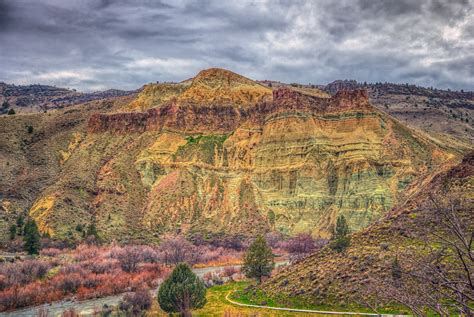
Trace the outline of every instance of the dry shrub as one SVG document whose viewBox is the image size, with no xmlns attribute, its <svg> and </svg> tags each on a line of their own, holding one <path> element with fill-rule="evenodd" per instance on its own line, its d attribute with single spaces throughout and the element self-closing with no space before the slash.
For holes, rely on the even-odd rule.
<svg viewBox="0 0 474 317">
<path fill-rule="evenodd" d="M 0 275 L 4 277 L 3 284 L 3 288 L 24 285 L 30 283 L 36 279 L 43 278 L 51 267 L 51 266 L 48 262 L 37 260 L 26 260 L 20 262 L 4 264 L 0 266 Z"/>
<path fill-rule="evenodd" d="M 119 306 L 120 310 L 124 311 L 133 316 L 138 316 L 144 311 L 148 310 L 151 306 L 152 302 L 152 298 L 149 291 L 146 289 L 140 289 L 135 292 L 125 294 Z"/>
<path fill-rule="evenodd" d="M 78 290 L 77 289 L 82 285 L 83 278 L 82 280 L 81 274 L 77 273 L 70 273 L 68 274 L 64 274 L 58 275 L 52 278 L 51 283 L 55 288 L 59 289 L 65 293 L 65 294 L 74 293 Z"/>
<path fill-rule="evenodd" d="M 80 262 L 82 261 L 94 259 L 98 257 L 99 253 L 99 249 L 97 246 L 85 244 L 81 244 L 75 249 L 74 253 L 74 257 L 75 261 Z"/>
<path fill-rule="evenodd" d="M 43 249 L 40 251 L 40 255 L 42 256 L 55 257 L 62 253 L 63 252 L 59 249 L 55 248 L 45 248 L 47 249 Z"/>
</svg>

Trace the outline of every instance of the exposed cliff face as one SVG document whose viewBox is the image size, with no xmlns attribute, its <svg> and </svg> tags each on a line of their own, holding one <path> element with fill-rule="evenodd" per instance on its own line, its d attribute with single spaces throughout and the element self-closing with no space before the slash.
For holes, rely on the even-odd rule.
<svg viewBox="0 0 474 317">
<path fill-rule="evenodd" d="M 276 230 L 288 233 L 309 232 L 317 236 L 328 236 L 338 214 L 344 214 L 353 230 L 358 230 L 378 219 L 402 198 L 409 184 L 431 174 L 452 156 L 424 136 L 408 129 L 372 107 L 364 90 L 342 91 L 332 97 L 309 95 L 287 88 L 275 89 L 271 95 L 269 89 L 231 72 L 213 69 L 201 72 L 181 94 L 144 112 L 95 114 L 89 119 L 87 135 L 65 164 L 63 172 L 73 182 L 80 178 L 87 184 L 82 200 L 88 201 L 88 207 L 81 209 L 74 200 L 78 192 L 63 184 L 54 184 L 44 191 L 43 197 L 54 195 L 59 200 L 69 197 L 68 204 L 48 201 L 47 212 L 42 213 L 38 204 L 31 213 L 53 234 L 63 235 L 67 230 L 60 225 L 64 217 L 70 217 L 66 210 L 76 210 L 78 219 L 94 219 L 105 237 L 117 238 L 117 234 L 150 239 L 170 230 L 252 235 L 258 232 Z M 82 160 L 89 161 L 87 165 L 79 164 Z"/>
<path fill-rule="evenodd" d="M 439 216 L 439 208 L 452 208 L 451 202 L 459 202 L 454 205 L 453 211 L 466 233 L 474 231 L 474 206 L 472 186 L 474 182 L 474 151 L 459 164 L 440 173 L 427 182 L 409 199 L 392 210 L 380 221 L 363 230 L 352 235 L 350 247 L 343 253 L 336 252 L 327 247 L 290 266 L 270 279 L 261 287 L 268 295 L 280 298 L 290 297 L 313 304 L 320 303 L 347 303 L 361 300 L 365 290 L 369 290 L 371 297 L 378 297 L 372 291 L 380 287 L 380 279 L 391 283 L 393 259 L 397 258 L 403 263 L 406 256 L 418 253 L 425 255 L 429 250 L 426 243 L 434 245 L 436 251 L 439 247 L 437 236 L 447 237 Z M 432 196 L 437 201 L 437 207 L 432 203 Z M 402 277 L 401 284 L 408 275 Z M 447 238 L 452 241 L 458 240 Z"/>
<path fill-rule="evenodd" d="M 341 91 L 332 98 L 324 98 L 306 95 L 288 88 L 280 88 L 273 91 L 272 98 L 268 96 L 264 99 L 273 101 L 262 101 L 257 103 L 250 100 L 240 106 L 231 103 L 226 105 L 204 104 L 199 106 L 174 100 L 143 112 L 131 112 L 108 114 L 102 114 L 98 113 L 91 116 L 88 126 L 90 132 L 103 132 L 108 131 L 120 133 L 155 131 L 160 131 L 164 129 L 171 129 L 191 133 L 207 133 L 211 132 L 230 133 L 248 120 L 255 122 L 264 122 L 269 115 L 283 111 L 305 111 L 315 114 L 327 114 L 347 111 L 368 112 L 375 110 L 369 105 L 365 90 Z M 185 97 L 177 97 L 181 100 Z"/>
</svg>

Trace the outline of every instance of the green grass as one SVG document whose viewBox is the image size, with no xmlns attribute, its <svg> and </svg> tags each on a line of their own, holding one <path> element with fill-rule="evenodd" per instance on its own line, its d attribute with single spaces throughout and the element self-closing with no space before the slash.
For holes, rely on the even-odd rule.
<svg viewBox="0 0 474 317">
<path fill-rule="evenodd" d="M 250 283 L 246 281 L 243 282 L 233 282 L 222 285 L 209 288 L 207 292 L 207 303 L 204 308 L 194 311 L 192 316 L 220 316 L 229 316 L 227 317 L 236 316 L 242 317 L 245 316 L 278 316 L 276 317 L 302 316 L 301 313 L 282 312 L 255 308 L 247 308 L 234 305 L 225 300 L 227 295 L 235 290 L 241 291 L 247 287 Z M 313 314 L 310 316 L 317 316 Z"/>
<path fill-rule="evenodd" d="M 344 305 L 332 304 L 319 304 L 309 303 L 308 300 L 301 297 L 289 297 L 285 295 L 275 296 L 269 296 L 262 291 L 253 287 L 248 287 L 252 284 L 248 282 L 240 282 L 234 286 L 235 292 L 229 297 L 233 300 L 240 303 L 266 306 L 273 307 L 283 307 L 299 309 L 304 309 L 324 311 L 340 311 L 373 313 L 373 310 L 356 303 Z M 402 306 L 398 305 L 391 305 L 379 309 L 378 313 L 397 314 L 409 314 L 408 310 Z"/>
</svg>

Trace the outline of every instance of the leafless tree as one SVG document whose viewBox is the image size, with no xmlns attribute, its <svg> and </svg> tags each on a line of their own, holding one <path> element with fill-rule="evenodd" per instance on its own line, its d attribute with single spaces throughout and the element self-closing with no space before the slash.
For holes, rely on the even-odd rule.
<svg viewBox="0 0 474 317">
<path fill-rule="evenodd" d="M 199 257 L 199 255 L 194 245 L 181 236 L 169 236 L 162 241 L 159 247 L 163 257 L 163 261 L 167 264 L 177 264 L 181 262 L 186 262 L 190 264 L 194 264 Z"/>
<path fill-rule="evenodd" d="M 423 247 L 406 250 L 399 254 L 400 264 L 400 276 L 394 274 L 371 279 L 360 296 L 366 305 L 375 308 L 370 302 L 376 293 L 379 299 L 398 302 L 410 308 L 414 314 L 421 316 L 426 315 L 428 310 L 434 311 L 441 316 L 448 316 L 455 311 L 464 316 L 473 316 L 472 309 L 469 304 L 474 302 L 474 287 L 473 282 L 474 264 L 473 241 L 474 240 L 472 202 L 451 196 L 441 196 L 437 194 L 431 194 L 426 204 L 418 210 L 422 218 L 419 224 L 422 229 Z"/>
<path fill-rule="evenodd" d="M 327 245 L 327 240 L 323 239 L 315 239 L 309 234 L 301 233 L 290 239 L 285 243 L 282 244 L 289 253 L 291 262 L 296 262 L 305 257 L 316 250 L 322 248 L 326 243 Z"/>
<path fill-rule="evenodd" d="M 118 260 L 123 271 L 128 272 L 134 272 L 137 270 L 139 263 L 143 261 L 143 255 L 140 247 L 136 246 L 126 246 L 122 248 L 118 248 L 112 251 L 112 257 L 118 259 Z"/>
</svg>

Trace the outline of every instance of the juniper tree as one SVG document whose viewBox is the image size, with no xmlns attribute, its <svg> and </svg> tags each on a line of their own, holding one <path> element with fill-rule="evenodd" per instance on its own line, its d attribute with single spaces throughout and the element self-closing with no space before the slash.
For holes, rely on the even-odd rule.
<svg viewBox="0 0 474 317">
<path fill-rule="evenodd" d="M 86 237 L 94 237 L 95 241 L 97 242 L 99 241 L 99 237 L 98 232 L 96 226 L 94 222 L 92 222 L 87 228 Z"/>
<path fill-rule="evenodd" d="M 33 219 L 29 219 L 26 223 L 25 225 L 24 232 L 24 248 L 27 253 L 31 255 L 34 254 L 38 254 L 40 249 L 40 234 L 36 223 Z"/>
<path fill-rule="evenodd" d="M 180 313 L 181 316 L 191 316 L 191 312 L 193 309 L 202 308 L 206 303 L 206 289 L 203 281 L 194 274 L 186 263 L 180 263 L 175 268 L 171 274 L 161 285 L 158 292 L 158 301 L 161 309 L 169 313 Z"/>
<path fill-rule="evenodd" d="M 274 267 L 274 263 L 273 254 L 271 248 L 267 244 L 266 240 L 262 235 L 258 235 L 255 240 L 250 246 L 246 252 L 244 256 L 242 270 L 246 277 L 251 278 L 255 278 L 260 284 L 263 276 L 270 276 L 271 271 Z"/>
<path fill-rule="evenodd" d="M 402 275 L 402 270 L 398 261 L 398 259 L 399 258 L 395 257 L 392 262 L 391 267 L 391 274 L 394 281 L 401 279 Z"/>
<path fill-rule="evenodd" d="M 347 222 L 344 216 L 342 215 L 341 215 L 337 218 L 336 225 L 334 232 L 334 239 L 345 238 L 349 233 L 350 232 L 349 229 Z"/>
<path fill-rule="evenodd" d="M 341 252 L 345 250 L 350 244 L 350 235 L 349 237 L 350 230 L 346 220 L 344 216 L 340 215 L 337 219 L 336 224 L 336 226 L 333 233 L 332 241 L 329 246 L 334 250 L 338 252 Z"/>
<path fill-rule="evenodd" d="M 14 240 L 16 236 L 17 232 L 17 228 L 16 224 L 12 224 L 9 229 L 9 231 L 10 237 L 9 235 L 10 240 Z"/>
<path fill-rule="evenodd" d="M 20 214 L 17 219 L 16 221 L 17 231 L 18 235 L 22 235 L 23 234 L 24 220 L 24 219 L 23 215 Z"/>
</svg>

